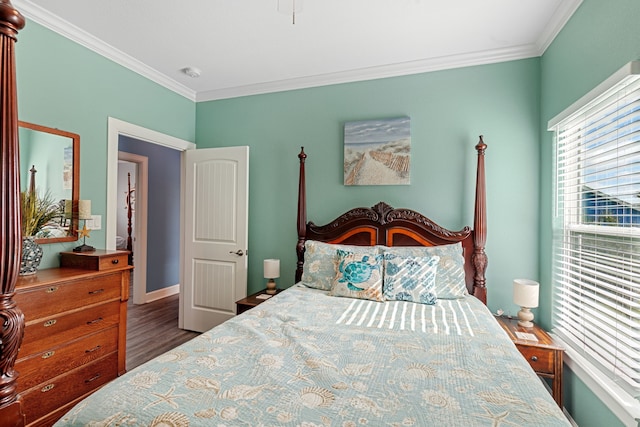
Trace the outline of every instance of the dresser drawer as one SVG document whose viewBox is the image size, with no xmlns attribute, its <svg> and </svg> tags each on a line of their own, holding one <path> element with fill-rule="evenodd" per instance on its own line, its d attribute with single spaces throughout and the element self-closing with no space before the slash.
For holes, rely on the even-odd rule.
<svg viewBox="0 0 640 427">
<path fill-rule="evenodd" d="M 117 376 L 117 352 L 111 355 L 52 379 L 20 394 L 22 400 L 23 410 L 26 415 L 27 423 L 31 423 L 53 411 L 63 406 L 68 402 L 89 392 L 103 385 Z"/>
<path fill-rule="evenodd" d="M 15 369 L 19 374 L 17 385 L 19 393 L 40 383 L 45 382 L 50 378 L 57 376 L 91 362 L 117 350 L 118 340 L 118 327 L 114 327 L 86 336 L 74 341 L 42 350 L 42 351 L 24 358 L 18 359 L 15 365 Z"/>
<path fill-rule="evenodd" d="M 122 251 L 94 251 L 96 252 L 86 253 L 62 252 L 61 254 L 61 267 L 70 267 L 101 271 L 124 267 L 128 265 L 128 261 L 129 253 Z"/>
<path fill-rule="evenodd" d="M 99 303 L 104 301 L 120 299 L 122 282 L 122 272 L 117 272 L 96 276 L 88 280 L 75 280 L 39 287 L 34 287 L 17 290 L 14 300 L 25 314 L 25 319 L 27 323 L 46 317 L 50 317 L 58 313 Z"/>
<path fill-rule="evenodd" d="M 27 324 L 25 330 L 23 341 L 18 356 L 22 358 L 49 347 L 81 337 L 118 324 L 120 320 L 120 301 L 112 301 L 84 310 L 73 311 L 41 319 Z"/>
<path fill-rule="evenodd" d="M 555 353 L 553 349 L 548 349 L 536 347 L 517 345 L 519 351 L 527 360 L 536 373 L 554 374 L 554 355 Z"/>
</svg>

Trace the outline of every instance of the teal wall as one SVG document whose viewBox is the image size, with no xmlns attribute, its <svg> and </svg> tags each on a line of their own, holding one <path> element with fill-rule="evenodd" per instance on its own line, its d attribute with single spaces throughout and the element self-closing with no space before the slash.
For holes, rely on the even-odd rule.
<svg viewBox="0 0 640 427">
<path fill-rule="evenodd" d="M 80 198 L 92 200 L 92 214 L 102 215 L 102 231 L 92 231 L 87 243 L 97 247 L 105 247 L 106 187 L 107 120 L 109 116 L 180 138 L 191 141 L 195 139 L 195 103 L 29 20 L 23 30 L 19 33 L 16 48 L 16 62 L 18 97 L 18 113 L 21 120 L 80 134 Z M 73 249 L 77 242 L 44 245 L 44 256 L 41 268 L 58 266 L 58 252 Z"/>
<path fill-rule="evenodd" d="M 515 313 L 512 297 L 512 280 L 517 277 L 537 279 L 538 225 L 539 58 L 402 77 L 198 103 L 196 115 L 196 139 L 199 148 L 238 145 L 250 145 L 249 292 L 264 288 L 262 259 L 278 257 L 281 261 L 280 287 L 293 285 L 295 263 L 297 190 L 298 186 L 298 152 L 303 145 L 306 152 L 308 219 L 320 224 L 328 222 L 352 206 L 371 206 L 382 200 L 396 207 L 409 207 L 427 214 L 435 221 L 451 229 L 459 229 L 473 222 L 476 163 L 475 144 L 482 133 L 487 144 L 488 228 L 487 252 L 489 257 L 488 279 L 490 308 Z M 343 126 L 346 121 L 409 116 L 411 120 L 411 186 L 343 186 Z"/>
<path fill-rule="evenodd" d="M 541 316 L 546 326 L 550 326 L 551 312 L 551 296 L 548 285 L 551 279 L 552 170 L 553 164 L 552 133 L 546 131 L 548 121 L 604 80 L 629 61 L 640 59 L 640 31 L 637 26 L 640 21 L 640 3 L 636 0 L 585 0 L 581 6 L 541 58 L 541 132 L 540 155 L 541 159 L 540 178 L 540 202 L 541 224 L 540 244 L 541 286 Z M 622 424 L 589 390 L 572 372 L 568 371 L 565 376 L 565 405 L 581 427 L 617 426 Z"/>
</svg>

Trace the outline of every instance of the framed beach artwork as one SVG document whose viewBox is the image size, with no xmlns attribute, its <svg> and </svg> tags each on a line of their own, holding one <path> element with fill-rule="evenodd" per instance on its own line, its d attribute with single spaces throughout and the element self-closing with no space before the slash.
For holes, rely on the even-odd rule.
<svg viewBox="0 0 640 427">
<path fill-rule="evenodd" d="M 63 190 L 71 190 L 73 182 L 73 147 L 65 147 L 63 150 Z"/>
<path fill-rule="evenodd" d="M 410 185 L 410 151 L 411 145 L 410 122 L 409 116 L 387 119 L 347 122 L 344 127 L 344 185 Z"/>
</svg>

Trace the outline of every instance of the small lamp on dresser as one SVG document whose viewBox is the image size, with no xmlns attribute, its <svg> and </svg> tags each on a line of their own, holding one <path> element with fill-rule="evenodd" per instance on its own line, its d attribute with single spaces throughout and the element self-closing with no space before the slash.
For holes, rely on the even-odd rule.
<svg viewBox="0 0 640 427">
<path fill-rule="evenodd" d="M 276 285 L 275 278 L 279 278 L 280 272 L 280 259 L 265 259 L 263 267 L 264 267 L 264 278 L 268 279 L 266 287 L 266 293 L 272 295 L 276 294 Z"/>
<path fill-rule="evenodd" d="M 86 244 L 86 237 L 90 237 L 90 230 L 86 226 L 86 221 L 92 219 L 91 210 L 91 200 L 78 200 L 78 219 L 83 220 L 84 222 L 82 230 L 78 230 L 79 235 L 77 236 L 83 238 L 83 244 L 74 248 L 72 252 L 91 252 L 95 251 L 95 248 L 91 246 Z"/>
<path fill-rule="evenodd" d="M 532 280 L 524 279 L 515 279 L 513 283 L 513 302 L 521 307 L 518 313 L 518 324 L 523 327 L 533 327 L 534 314 L 529 310 L 532 308 L 538 307 L 539 299 L 539 283 Z"/>
</svg>

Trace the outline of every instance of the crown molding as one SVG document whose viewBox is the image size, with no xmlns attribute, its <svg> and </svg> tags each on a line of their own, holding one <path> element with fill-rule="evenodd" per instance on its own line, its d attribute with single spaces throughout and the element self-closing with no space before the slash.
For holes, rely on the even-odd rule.
<svg viewBox="0 0 640 427">
<path fill-rule="evenodd" d="M 179 83 L 145 64 L 108 44 L 65 20 L 53 15 L 41 7 L 27 0 L 12 0 L 12 4 L 27 18 L 85 47 L 106 58 L 111 60 L 172 91 L 192 101 L 196 101 L 196 92 Z"/>
<path fill-rule="evenodd" d="M 433 58 L 312 76 L 196 92 L 192 90 L 132 57 L 115 48 L 65 20 L 51 14 L 41 7 L 27 0 L 11 0 L 15 7 L 27 18 L 91 50 L 192 101 L 200 102 L 285 91 L 401 76 L 523 59 L 541 56 L 584 0 L 563 1 L 536 43 L 507 48 Z"/>
<path fill-rule="evenodd" d="M 196 102 L 208 101 L 300 89 L 339 84 L 410 75 L 443 70 L 523 59 L 539 56 L 536 45 L 525 45 L 509 48 L 455 55 L 367 68 L 358 69 L 334 73 L 248 85 L 198 92 Z"/>
<path fill-rule="evenodd" d="M 538 56 L 542 56 L 546 50 L 582 3 L 583 0 L 562 1 L 554 13 L 551 19 L 538 39 L 536 44 L 539 54 Z"/>
</svg>

